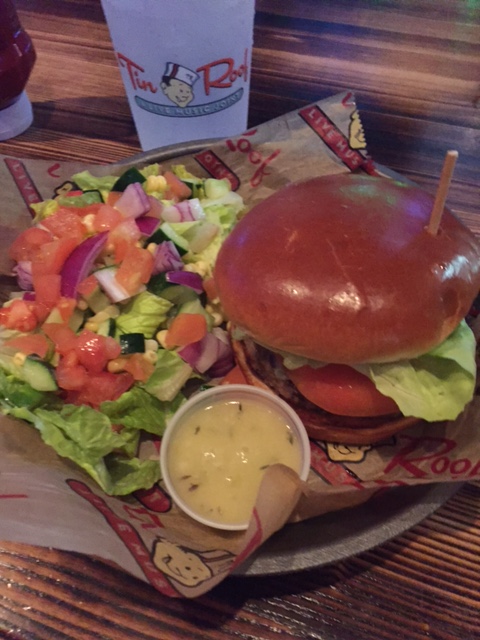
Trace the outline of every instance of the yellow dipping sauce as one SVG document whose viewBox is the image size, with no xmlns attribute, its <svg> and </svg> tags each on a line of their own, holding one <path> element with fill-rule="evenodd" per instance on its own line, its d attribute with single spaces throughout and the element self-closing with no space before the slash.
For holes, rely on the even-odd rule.
<svg viewBox="0 0 480 640">
<path fill-rule="evenodd" d="M 179 497 L 193 511 L 202 517 L 220 524 L 240 525 L 248 522 L 254 505 L 263 474 L 270 464 L 281 463 L 299 472 L 302 464 L 302 453 L 297 437 L 285 418 L 261 402 L 250 398 L 237 401 L 225 401 L 212 403 L 188 414 L 172 435 L 168 450 L 168 471 L 171 482 Z"/>
</svg>

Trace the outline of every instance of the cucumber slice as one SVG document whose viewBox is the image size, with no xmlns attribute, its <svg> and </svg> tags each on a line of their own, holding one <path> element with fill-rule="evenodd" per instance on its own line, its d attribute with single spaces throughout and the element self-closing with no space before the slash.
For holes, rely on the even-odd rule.
<svg viewBox="0 0 480 640">
<path fill-rule="evenodd" d="M 21 367 L 22 377 L 33 389 L 40 391 L 55 391 L 59 388 L 56 383 L 53 368 L 40 359 L 39 359 L 34 356 L 28 356 Z"/>
<path fill-rule="evenodd" d="M 148 242 L 152 242 L 159 244 L 164 241 L 172 241 L 175 245 L 180 255 L 185 255 L 189 250 L 188 241 L 174 231 L 170 224 L 165 222 L 148 238 Z"/>
<path fill-rule="evenodd" d="M 5 371 L 20 380 L 27 383 L 34 389 L 41 392 L 50 391 L 56 391 L 58 388 L 55 379 L 53 366 L 52 367 L 36 356 L 28 356 L 21 365 L 16 363 L 13 356 L 1 353 L 0 356 L 0 367 Z"/>
<path fill-rule="evenodd" d="M 119 336 L 119 340 L 121 348 L 121 353 L 124 355 L 135 353 L 145 353 L 145 337 L 143 333 L 130 333 L 128 334 L 122 334 Z"/>
<path fill-rule="evenodd" d="M 101 323 L 98 328 L 97 333 L 98 335 L 114 337 L 115 336 L 116 326 L 114 318 L 109 318 Z"/>
<path fill-rule="evenodd" d="M 113 185 L 112 190 L 117 192 L 121 191 L 122 192 L 126 189 L 129 184 L 136 183 L 142 183 L 146 181 L 146 179 L 138 169 L 133 167 L 124 172 Z"/>
<path fill-rule="evenodd" d="M 198 295 L 192 288 L 181 285 L 172 284 L 166 281 L 165 272 L 152 276 L 147 285 L 147 290 L 157 296 L 159 296 L 171 302 L 176 306 L 198 299 Z"/>
</svg>

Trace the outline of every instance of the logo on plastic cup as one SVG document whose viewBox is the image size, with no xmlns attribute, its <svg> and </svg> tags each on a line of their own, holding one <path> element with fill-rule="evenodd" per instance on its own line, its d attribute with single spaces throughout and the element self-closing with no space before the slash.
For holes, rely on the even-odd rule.
<svg viewBox="0 0 480 640">
<path fill-rule="evenodd" d="M 238 67 L 232 58 L 223 58 L 201 66 L 194 70 L 177 62 L 168 61 L 165 65 L 160 84 L 144 78 L 144 68 L 118 51 L 117 56 L 120 67 L 125 69 L 132 88 L 135 92 L 134 100 L 139 107 L 147 112 L 162 116 L 177 118 L 189 118 L 214 114 L 229 108 L 238 103 L 242 98 L 245 92 L 243 86 L 232 91 L 233 85 L 239 80 L 248 83 L 248 49 L 245 49 L 243 61 Z M 202 85 L 204 95 L 207 99 L 213 89 L 228 91 L 226 95 L 210 101 L 199 98 L 202 102 L 196 103 L 196 93 L 203 93 L 196 90 Z M 145 93 L 156 94 L 162 92 L 161 101 L 146 98 Z M 136 91 L 141 91 L 144 95 L 139 95 Z"/>
</svg>

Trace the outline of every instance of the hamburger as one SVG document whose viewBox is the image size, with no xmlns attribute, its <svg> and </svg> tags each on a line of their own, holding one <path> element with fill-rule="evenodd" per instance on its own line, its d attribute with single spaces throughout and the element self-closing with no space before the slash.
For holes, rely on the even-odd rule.
<svg viewBox="0 0 480 640">
<path fill-rule="evenodd" d="M 415 424 L 455 420 L 472 398 L 475 386 L 475 337 L 464 319 L 480 289 L 480 244 L 472 232 L 445 207 L 438 232 L 434 235 L 427 230 L 434 199 L 421 189 L 387 178 L 345 174 L 292 183 L 256 205 L 242 218 L 222 245 L 214 270 L 215 285 L 225 316 L 228 320 L 236 359 L 247 381 L 280 395 L 299 413 L 311 438 L 349 444 L 373 444 Z"/>
</svg>

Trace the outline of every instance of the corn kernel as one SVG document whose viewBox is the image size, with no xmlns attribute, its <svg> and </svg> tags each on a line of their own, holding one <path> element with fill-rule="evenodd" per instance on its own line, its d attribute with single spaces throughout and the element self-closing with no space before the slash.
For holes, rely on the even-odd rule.
<svg viewBox="0 0 480 640">
<path fill-rule="evenodd" d="M 213 325 L 216 327 L 220 326 L 223 322 L 223 317 L 220 313 L 216 312 L 212 312 L 211 315 L 213 319 Z"/>
<path fill-rule="evenodd" d="M 145 340 L 145 347 L 146 351 L 151 351 L 155 352 L 157 351 L 159 346 L 158 342 L 154 339 L 149 339 Z"/>
<path fill-rule="evenodd" d="M 115 358 L 117 359 L 110 360 L 107 365 L 107 370 L 111 373 L 118 373 L 124 370 L 125 368 L 125 359 L 123 358 Z"/>
<path fill-rule="evenodd" d="M 27 355 L 21 352 L 17 352 L 13 357 L 13 363 L 18 366 L 22 366 L 25 362 Z"/>
<path fill-rule="evenodd" d="M 145 191 L 150 194 L 154 192 L 163 191 L 167 185 L 166 180 L 163 175 L 154 176 L 149 174 L 145 183 Z"/>
<path fill-rule="evenodd" d="M 156 339 L 162 348 L 167 348 L 166 345 L 166 339 L 168 332 L 169 331 L 165 329 L 165 330 L 158 331 L 156 335 Z"/>
<path fill-rule="evenodd" d="M 148 244 L 146 248 L 148 252 L 149 252 L 153 255 L 154 255 L 157 248 L 157 244 L 153 242 L 152 242 Z"/>
<path fill-rule="evenodd" d="M 85 329 L 96 333 L 98 331 L 99 327 L 99 326 L 96 322 L 92 321 L 87 321 L 85 324 Z"/>
<path fill-rule="evenodd" d="M 148 362 L 152 364 L 156 363 L 158 359 L 157 353 L 156 352 L 151 350 L 148 350 L 143 353 L 143 358 Z"/>
</svg>

